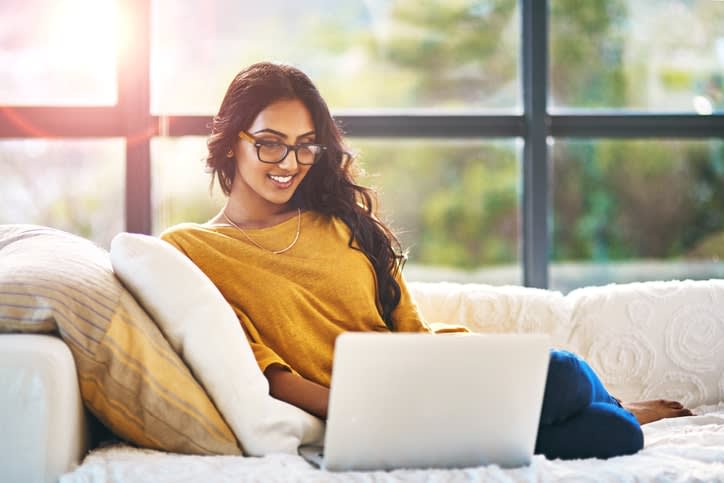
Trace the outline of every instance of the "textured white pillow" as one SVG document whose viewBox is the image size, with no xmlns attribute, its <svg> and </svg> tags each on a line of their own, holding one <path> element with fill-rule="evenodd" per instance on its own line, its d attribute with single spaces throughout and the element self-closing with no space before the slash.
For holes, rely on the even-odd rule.
<svg viewBox="0 0 724 483">
<path fill-rule="evenodd" d="M 408 287 L 422 314 L 428 322 L 454 324 L 465 326 L 474 332 L 485 333 L 542 333 L 550 335 L 552 344 L 557 348 L 566 348 L 572 328 L 571 321 L 571 307 L 560 292 L 519 286 L 494 286 L 474 283 L 464 284 L 441 282 L 436 283 L 422 282 L 410 282 Z"/>
<path fill-rule="evenodd" d="M 257 456 L 278 452 L 297 454 L 299 444 L 320 444 L 323 439 L 324 426 L 322 421 L 296 407 L 273 398 L 269 394 L 268 382 L 260 370 L 234 311 L 216 287 L 194 263 L 171 245 L 157 238 L 137 234 L 121 233 L 114 238 L 111 245 L 111 261 L 116 274 L 150 315 L 205 389 L 235 434 L 246 454 Z"/>
<path fill-rule="evenodd" d="M 571 343 L 596 371 L 611 393 L 625 400 L 664 398 L 675 399 L 691 407 L 714 404 L 724 400 L 724 280 L 688 281 L 648 282 L 580 288 L 565 296 L 574 308 L 573 322 L 575 327 Z"/>
</svg>

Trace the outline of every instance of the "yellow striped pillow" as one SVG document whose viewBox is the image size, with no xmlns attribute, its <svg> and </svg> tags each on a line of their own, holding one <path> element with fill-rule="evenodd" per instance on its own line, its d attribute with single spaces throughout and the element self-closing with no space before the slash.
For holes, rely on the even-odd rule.
<svg viewBox="0 0 724 483">
<path fill-rule="evenodd" d="M 87 240 L 55 229 L 29 225 L 0 225 L 0 332 L 58 332 L 71 349 L 75 360 L 82 396 L 87 407 L 116 434 L 140 446 L 174 452 L 196 454 L 240 454 L 241 450 L 232 432 L 205 392 L 150 318 L 120 283 L 112 271 L 108 252 Z"/>
</svg>

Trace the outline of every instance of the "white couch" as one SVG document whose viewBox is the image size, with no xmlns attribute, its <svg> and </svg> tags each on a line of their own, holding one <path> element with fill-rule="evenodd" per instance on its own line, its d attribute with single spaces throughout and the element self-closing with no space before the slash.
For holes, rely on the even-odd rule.
<svg viewBox="0 0 724 483">
<path fill-rule="evenodd" d="M 494 466 L 455 470 L 420 470 L 335 474 L 315 470 L 296 454 L 273 454 L 262 457 L 180 455 L 118 445 L 95 450 L 84 456 L 87 440 L 71 356 L 60 340 L 44 335 L 0 335 L 0 384 L 5 388 L 0 397 L 0 481 L 54 481 L 59 474 L 61 482 L 292 481 L 613 481 L 724 481 L 724 373 L 724 280 L 655 282 L 583 288 L 564 295 L 557 292 L 527 288 L 439 283 L 411 283 L 411 290 L 425 317 L 431 322 L 462 324 L 478 332 L 542 332 L 550 334 L 555 346 L 575 351 L 591 363 L 612 393 L 625 400 L 664 398 L 678 399 L 697 411 L 694 417 L 664 420 L 644 426 L 645 449 L 635 455 L 605 460 L 550 461 L 537 455 L 529 467 L 505 471 Z"/>
</svg>

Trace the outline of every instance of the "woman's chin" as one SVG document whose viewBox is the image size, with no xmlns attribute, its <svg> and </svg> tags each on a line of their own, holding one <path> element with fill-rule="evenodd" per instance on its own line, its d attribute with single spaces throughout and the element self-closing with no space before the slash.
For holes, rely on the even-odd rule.
<svg viewBox="0 0 724 483">
<path fill-rule="evenodd" d="M 274 193 L 273 195 L 265 197 L 266 201 L 269 203 L 280 207 L 289 204 L 293 196 L 294 192 L 293 190 L 288 193 Z"/>
</svg>

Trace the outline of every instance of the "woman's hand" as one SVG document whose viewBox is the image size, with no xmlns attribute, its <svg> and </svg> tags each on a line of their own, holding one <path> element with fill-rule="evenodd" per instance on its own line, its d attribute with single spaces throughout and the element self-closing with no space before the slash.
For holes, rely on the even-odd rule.
<svg viewBox="0 0 724 483">
<path fill-rule="evenodd" d="M 264 373 L 269 382 L 270 390 L 270 395 L 275 398 L 291 404 L 300 408 L 324 420 L 327 418 L 327 414 L 329 395 L 329 389 L 323 386 L 311 381 L 291 372 L 284 367 L 277 365 L 270 365 Z"/>
</svg>

